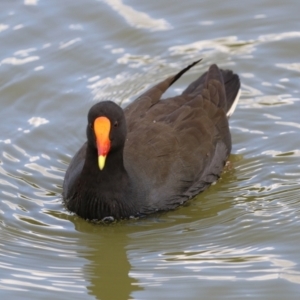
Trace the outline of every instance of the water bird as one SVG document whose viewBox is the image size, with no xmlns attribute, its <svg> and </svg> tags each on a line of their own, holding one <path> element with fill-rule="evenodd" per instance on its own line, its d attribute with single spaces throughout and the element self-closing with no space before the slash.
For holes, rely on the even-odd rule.
<svg viewBox="0 0 300 300">
<path fill-rule="evenodd" d="M 163 93 L 187 71 L 200 61 L 196 61 L 177 73 L 150 88 L 124 109 L 111 101 L 102 101 L 92 106 L 88 112 L 86 132 L 87 140 L 72 158 L 65 175 L 62 195 L 66 209 L 87 220 L 115 220 L 146 216 L 153 213 L 172 210 L 185 203 L 218 180 L 231 151 L 231 137 L 228 120 L 236 108 L 240 92 L 240 83 L 239 76 L 231 71 L 221 69 L 215 64 L 211 65 L 206 72 L 193 82 L 179 95 L 161 100 Z"/>
</svg>

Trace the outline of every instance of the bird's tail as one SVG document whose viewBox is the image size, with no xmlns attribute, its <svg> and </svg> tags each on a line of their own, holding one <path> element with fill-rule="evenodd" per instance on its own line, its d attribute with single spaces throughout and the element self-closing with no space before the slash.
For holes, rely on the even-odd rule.
<svg viewBox="0 0 300 300">
<path fill-rule="evenodd" d="M 208 89 L 212 93 L 218 93 L 218 97 L 211 97 L 212 101 L 217 101 L 216 105 L 225 109 L 228 118 L 232 115 L 235 109 L 239 99 L 240 93 L 240 80 L 238 75 L 233 73 L 231 70 L 227 70 L 219 69 L 217 65 L 214 64 L 210 66 L 209 70 L 192 83 L 184 90 L 183 94 L 198 94 L 203 93 L 204 89 Z"/>
</svg>

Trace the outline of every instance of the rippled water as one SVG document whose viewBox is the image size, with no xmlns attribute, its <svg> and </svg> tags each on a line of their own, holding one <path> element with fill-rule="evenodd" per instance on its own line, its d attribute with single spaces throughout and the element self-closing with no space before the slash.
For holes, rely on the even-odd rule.
<svg viewBox="0 0 300 300">
<path fill-rule="evenodd" d="M 91 0 L 82 1 L 32 0 L 15 1 L 5 0 L 1 2 L 0 21 L 0 95 L 1 99 L 0 174 L 1 195 L 0 202 L 0 299 L 130 299 L 240 299 L 244 297 L 255 299 L 300 299 L 300 235 L 299 231 L 300 189 L 300 124 L 299 120 L 300 24 L 299 17 L 300 1 L 232 1 L 202 0 L 175 1 Z M 71 157 L 85 139 L 86 112 L 96 100 L 112 99 L 124 106 L 146 88 L 202 56 L 204 61 L 180 80 L 167 94 L 173 94 L 181 90 L 210 64 L 215 63 L 239 73 L 242 81 L 242 98 L 230 122 L 233 142 L 231 162 L 218 182 L 186 206 L 175 211 L 136 221 L 126 221 L 108 226 L 91 224 L 65 211 L 61 202 L 62 180 Z"/>
</svg>

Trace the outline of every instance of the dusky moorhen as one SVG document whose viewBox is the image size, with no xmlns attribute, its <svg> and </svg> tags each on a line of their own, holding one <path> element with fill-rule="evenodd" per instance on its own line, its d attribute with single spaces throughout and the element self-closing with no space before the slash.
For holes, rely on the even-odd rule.
<svg viewBox="0 0 300 300">
<path fill-rule="evenodd" d="M 157 84 L 128 105 L 124 110 L 112 101 L 103 101 L 92 106 L 88 113 L 87 140 L 72 159 L 65 175 L 63 186 L 63 200 L 68 210 L 74 212 L 82 218 L 92 220 L 111 219 L 109 220 L 143 216 L 156 212 L 174 209 L 201 192 L 218 179 L 231 151 L 231 138 L 228 121 L 236 106 L 239 97 L 240 83 L 238 75 L 229 70 L 221 70 L 215 64 L 210 66 L 209 70 L 188 86 L 180 95 L 162 100 L 161 96 L 178 78 L 198 62 L 197 61 L 176 74 Z"/>
</svg>

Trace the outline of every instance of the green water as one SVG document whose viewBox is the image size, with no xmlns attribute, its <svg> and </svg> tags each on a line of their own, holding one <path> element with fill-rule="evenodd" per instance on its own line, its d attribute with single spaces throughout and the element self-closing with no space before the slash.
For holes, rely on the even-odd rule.
<svg viewBox="0 0 300 300">
<path fill-rule="evenodd" d="M 292 299 L 300 299 L 300 235 L 299 231 L 300 199 L 300 121 L 299 73 L 300 69 L 300 2 L 296 0 L 286 1 L 218 1 L 214 0 L 162 1 L 88 0 L 84 1 L 30 0 L 15 1 L 3 0 L 0 6 L 0 97 L 1 101 L 0 146 L 0 299 Z M 65 211 L 61 202 L 62 182 L 65 171 L 72 156 L 85 140 L 86 113 L 96 100 L 111 99 L 124 106 L 148 87 L 202 57 L 203 61 L 166 93 L 172 95 L 181 91 L 211 64 L 215 63 L 224 68 L 231 68 L 240 75 L 242 83 L 242 95 L 238 106 L 230 121 L 233 144 L 230 167 L 226 168 L 220 180 L 188 205 L 175 211 L 141 220 L 102 226 L 91 224 Z"/>
</svg>

